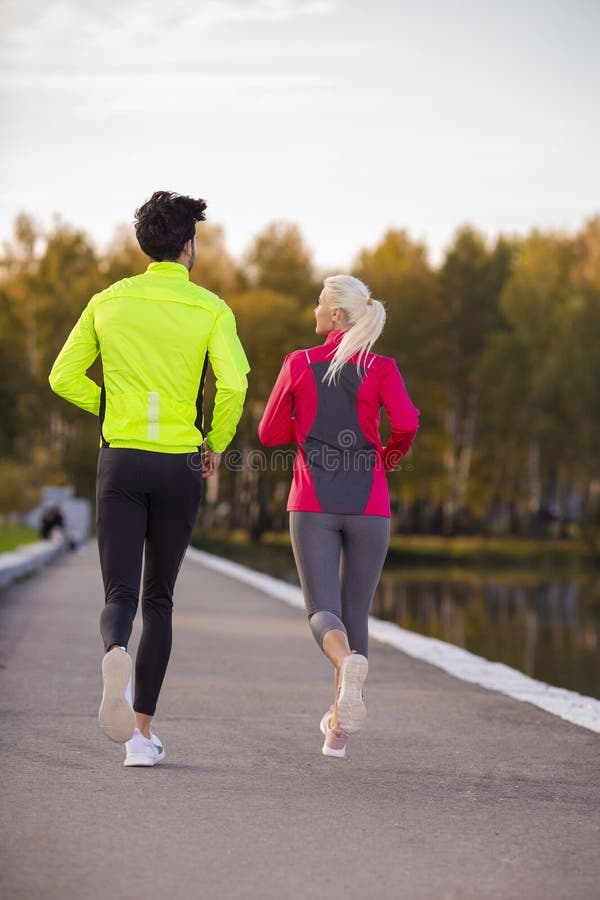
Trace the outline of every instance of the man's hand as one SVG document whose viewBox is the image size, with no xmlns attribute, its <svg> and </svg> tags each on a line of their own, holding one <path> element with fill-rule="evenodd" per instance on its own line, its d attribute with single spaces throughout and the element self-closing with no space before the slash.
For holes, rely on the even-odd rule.
<svg viewBox="0 0 600 900">
<path fill-rule="evenodd" d="M 205 440 L 201 446 L 201 460 L 202 476 L 203 478 L 211 476 L 215 474 L 220 464 L 222 453 L 216 453 L 211 450 L 206 440 Z"/>
</svg>

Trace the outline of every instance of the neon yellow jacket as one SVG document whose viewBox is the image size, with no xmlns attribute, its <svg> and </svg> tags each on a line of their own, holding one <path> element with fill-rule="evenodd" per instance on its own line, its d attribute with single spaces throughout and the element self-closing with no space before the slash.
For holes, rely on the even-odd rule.
<svg viewBox="0 0 600 900">
<path fill-rule="evenodd" d="M 206 438 L 213 452 L 222 452 L 233 438 L 242 411 L 250 368 L 237 334 L 234 315 L 226 303 L 213 293 L 190 282 L 188 269 L 175 262 L 152 262 L 144 274 L 121 280 L 92 297 L 55 361 L 48 379 L 53 391 L 72 403 L 100 417 L 101 445 L 177 453 L 193 452 L 203 441 L 202 395 L 207 362 L 211 364 L 216 380 L 216 394 L 211 426 Z M 102 359 L 104 384 L 101 388 L 85 374 L 100 352 Z"/>
</svg>

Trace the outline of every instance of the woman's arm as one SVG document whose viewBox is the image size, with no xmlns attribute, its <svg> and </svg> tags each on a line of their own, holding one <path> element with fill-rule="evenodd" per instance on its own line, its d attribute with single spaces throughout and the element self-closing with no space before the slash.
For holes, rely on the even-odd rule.
<svg viewBox="0 0 600 900">
<path fill-rule="evenodd" d="M 289 354 L 285 358 L 281 369 L 266 405 L 263 415 L 258 427 L 258 437 L 265 446 L 274 446 L 280 444 L 292 443 L 296 440 L 295 433 L 294 420 L 292 416 L 293 410 L 293 398 Z"/>
<path fill-rule="evenodd" d="M 383 450 L 385 471 L 390 471 L 409 450 L 419 426 L 419 417 L 420 411 L 412 404 L 395 360 L 391 360 L 388 368 L 382 378 L 380 385 L 380 400 L 386 410 L 391 426 L 391 433 L 390 438 Z"/>
</svg>

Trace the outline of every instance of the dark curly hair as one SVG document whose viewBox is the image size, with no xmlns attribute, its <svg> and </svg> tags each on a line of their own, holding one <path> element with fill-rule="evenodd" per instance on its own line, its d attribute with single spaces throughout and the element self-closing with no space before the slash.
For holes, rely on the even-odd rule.
<svg viewBox="0 0 600 900">
<path fill-rule="evenodd" d="M 186 242 L 194 238 L 196 222 L 205 220 L 206 201 L 199 199 L 195 199 L 172 192 L 164 191 L 157 191 L 135 212 L 135 230 L 138 241 L 143 252 L 155 261 L 176 260 L 180 255 Z"/>
</svg>

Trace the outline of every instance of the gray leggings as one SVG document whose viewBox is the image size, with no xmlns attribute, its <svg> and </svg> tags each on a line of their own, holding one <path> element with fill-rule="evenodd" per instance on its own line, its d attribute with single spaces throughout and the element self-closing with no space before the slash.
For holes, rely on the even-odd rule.
<svg viewBox="0 0 600 900">
<path fill-rule="evenodd" d="M 291 540 L 312 633 L 322 649 L 325 633 L 333 628 L 346 632 L 350 648 L 366 656 L 368 652 L 368 616 L 371 603 L 384 563 L 389 543 L 390 519 L 382 516 L 334 514 L 292 510 L 289 515 Z"/>
</svg>

